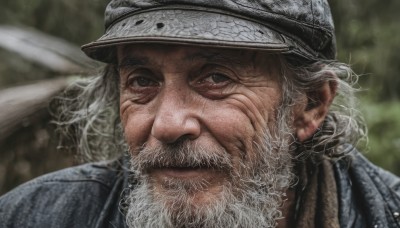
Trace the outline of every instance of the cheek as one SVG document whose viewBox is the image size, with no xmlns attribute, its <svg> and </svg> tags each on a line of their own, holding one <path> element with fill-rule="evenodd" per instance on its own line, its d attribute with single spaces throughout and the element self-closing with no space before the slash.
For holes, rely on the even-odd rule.
<svg viewBox="0 0 400 228">
<path fill-rule="evenodd" d="M 204 118 L 211 133 L 228 151 L 232 152 L 236 155 L 241 154 L 246 156 L 249 155 L 250 157 L 254 150 L 253 146 L 255 142 L 258 143 L 258 136 L 261 136 L 265 129 L 275 122 L 276 109 L 279 103 L 279 97 L 272 91 L 264 91 L 263 95 L 253 93 L 234 95 L 227 99 L 213 105 L 209 109 L 205 114 Z"/>
<path fill-rule="evenodd" d="M 254 115 L 250 115 L 247 111 L 248 110 L 244 111 L 236 106 L 228 105 L 220 105 L 208 112 L 204 118 L 208 130 L 219 143 L 230 153 L 235 156 L 244 156 L 249 153 L 253 150 L 253 142 L 259 132 L 255 127 L 255 120 Z"/>
<path fill-rule="evenodd" d="M 139 107 L 137 107 L 129 101 L 123 101 L 121 97 L 120 116 L 122 125 L 124 132 L 124 136 L 126 141 L 132 150 L 142 146 L 146 142 L 151 131 L 152 119 L 152 115 L 150 115 L 148 111 L 143 110 Z"/>
<path fill-rule="evenodd" d="M 238 110 L 234 108 L 230 107 L 220 107 L 213 110 L 219 110 L 214 112 L 209 112 L 205 120 L 208 121 L 207 125 L 211 134 L 225 147 L 228 151 L 237 150 L 243 151 L 254 136 L 255 132 L 249 119 L 245 114 Z"/>
</svg>

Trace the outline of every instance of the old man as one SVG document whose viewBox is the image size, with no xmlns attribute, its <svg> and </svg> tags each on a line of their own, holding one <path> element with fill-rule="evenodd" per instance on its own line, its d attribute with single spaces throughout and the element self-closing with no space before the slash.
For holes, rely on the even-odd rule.
<svg viewBox="0 0 400 228">
<path fill-rule="evenodd" d="M 103 74 L 73 88 L 73 97 L 65 97 L 58 123 L 69 135 L 72 130 L 78 141 L 77 149 L 90 158 L 114 158 L 100 163 L 90 163 L 43 176 L 17 188 L 0 199 L 0 227 L 243 227 L 399 227 L 400 197 L 399 178 L 371 164 L 356 150 L 355 145 L 365 137 L 365 127 L 355 107 L 353 83 L 358 79 L 348 66 L 335 60 L 335 34 L 329 6 L 326 0 L 270 1 L 223 0 L 219 1 L 179 0 L 173 1 L 111 0 L 105 12 L 106 33 L 99 39 L 82 47 L 89 57 L 108 64 Z"/>
</svg>

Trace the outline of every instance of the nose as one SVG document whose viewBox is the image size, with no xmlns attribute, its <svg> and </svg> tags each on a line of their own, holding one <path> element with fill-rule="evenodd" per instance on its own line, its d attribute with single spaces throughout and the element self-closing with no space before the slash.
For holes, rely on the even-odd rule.
<svg viewBox="0 0 400 228">
<path fill-rule="evenodd" d="M 151 132 L 152 136 L 162 143 L 170 144 L 175 142 L 183 138 L 193 140 L 200 136 L 201 130 L 200 123 L 196 115 L 192 104 L 185 99 L 185 94 L 176 90 L 165 92 L 161 99 L 158 108 Z"/>
</svg>

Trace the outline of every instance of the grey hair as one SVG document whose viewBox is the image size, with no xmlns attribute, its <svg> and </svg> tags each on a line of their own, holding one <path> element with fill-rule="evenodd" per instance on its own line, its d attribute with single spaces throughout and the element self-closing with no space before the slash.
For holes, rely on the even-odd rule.
<svg viewBox="0 0 400 228">
<path fill-rule="evenodd" d="M 326 83 L 337 86 L 336 96 L 331 105 L 328 113 L 323 123 L 312 137 L 301 143 L 297 141 L 296 153 L 297 158 L 303 159 L 311 156 L 312 160 L 316 163 L 323 155 L 333 159 L 338 159 L 347 155 L 355 147 L 364 147 L 368 140 L 367 135 L 367 129 L 362 114 L 357 110 L 358 100 L 354 94 L 360 89 L 356 88 L 359 76 L 353 72 L 349 65 L 336 61 L 326 61 L 324 60 L 305 65 L 289 58 L 281 60 L 283 80 L 283 98 L 282 105 L 295 105 L 303 93 L 307 96 L 307 108 L 311 108 L 316 100 L 314 96 L 316 90 Z"/>
<path fill-rule="evenodd" d="M 122 132 L 119 116 L 119 76 L 115 65 L 107 65 L 101 75 L 78 81 L 52 103 L 58 131 L 61 135 L 60 147 L 76 153 L 81 160 L 88 161 L 107 160 L 118 156 L 127 151 L 124 147 Z M 312 64 L 303 65 L 293 62 L 289 58 L 281 57 L 282 71 L 282 82 L 283 96 L 281 104 L 282 108 L 296 104 L 302 95 L 311 93 L 322 86 L 326 82 L 332 82 L 337 84 L 337 95 L 323 124 L 311 138 L 302 143 L 296 142 L 296 154 L 298 158 L 309 157 L 315 158 L 325 155 L 334 158 L 342 157 L 348 153 L 348 144 L 357 145 L 366 138 L 367 129 L 359 112 L 356 108 L 357 102 L 355 95 L 358 77 L 348 65 L 334 61 L 319 61 Z"/>
<path fill-rule="evenodd" d="M 87 78 L 83 78 L 77 81 L 67 89 L 62 95 L 55 98 L 51 104 L 51 108 L 52 112 L 55 117 L 55 122 L 57 126 L 57 130 L 60 135 L 59 149 L 64 149 L 75 154 L 80 161 L 97 161 L 111 159 L 120 155 L 122 151 L 126 151 L 122 146 L 122 133 L 119 116 L 119 77 L 118 73 L 113 65 L 107 65 L 98 76 Z"/>
</svg>

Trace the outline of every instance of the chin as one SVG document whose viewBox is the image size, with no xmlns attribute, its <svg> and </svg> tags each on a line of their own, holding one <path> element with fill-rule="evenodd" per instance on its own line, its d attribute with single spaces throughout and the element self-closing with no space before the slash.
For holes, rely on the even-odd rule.
<svg viewBox="0 0 400 228">
<path fill-rule="evenodd" d="M 223 194 L 227 180 L 219 178 L 207 176 L 198 176 L 190 178 L 179 178 L 167 176 L 162 176 L 164 177 L 150 178 L 149 184 L 152 190 L 151 193 L 154 197 L 155 200 L 162 204 L 171 211 L 175 211 L 177 212 L 182 210 L 197 211 L 197 213 L 202 209 L 206 209 L 213 204 L 220 201 L 224 198 Z"/>
</svg>

